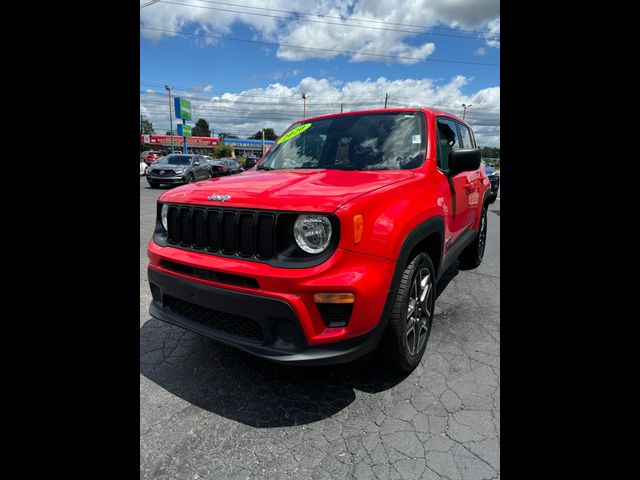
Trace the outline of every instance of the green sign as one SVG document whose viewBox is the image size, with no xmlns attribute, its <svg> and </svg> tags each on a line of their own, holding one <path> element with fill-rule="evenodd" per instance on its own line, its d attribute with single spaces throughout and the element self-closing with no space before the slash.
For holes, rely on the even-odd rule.
<svg viewBox="0 0 640 480">
<path fill-rule="evenodd" d="M 192 136 L 191 129 L 192 127 L 188 125 L 184 124 L 178 124 L 178 135 L 181 136 Z"/>
<path fill-rule="evenodd" d="M 286 141 L 300 134 L 306 130 L 311 127 L 312 123 L 306 123 L 290 131 L 281 137 L 277 142 L 278 144 Z"/>
<path fill-rule="evenodd" d="M 191 102 L 190 102 L 179 97 L 174 97 L 175 112 L 176 118 L 187 120 L 191 120 Z"/>
</svg>

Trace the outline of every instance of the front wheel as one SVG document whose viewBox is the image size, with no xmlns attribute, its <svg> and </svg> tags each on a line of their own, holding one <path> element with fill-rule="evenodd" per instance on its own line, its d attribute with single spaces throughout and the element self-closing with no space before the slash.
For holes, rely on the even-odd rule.
<svg viewBox="0 0 640 480">
<path fill-rule="evenodd" d="M 479 228 L 475 239 L 459 256 L 460 265 L 462 269 L 472 269 L 476 268 L 481 264 L 483 257 L 486 243 L 487 229 L 487 209 L 485 205 L 482 209 Z"/>
<path fill-rule="evenodd" d="M 153 182 L 148 182 L 151 188 L 154 189 L 159 187 L 159 183 Z"/>
<path fill-rule="evenodd" d="M 194 176 L 192 175 L 194 174 L 189 174 L 187 177 L 187 183 L 193 183 L 195 180 Z"/>
<path fill-rule="evenodd" d="M 430 335 L 435 307 L 435 269 L 431 259 L 427 253 L 421 253 L 416 255 L 405 269 L 392 308 L 383 348 L 386 350 L 387 358 L 393 368 L 403 372 L 410 372 L 416 368 L 425 352 L 427 341 Z"/>
</svg>

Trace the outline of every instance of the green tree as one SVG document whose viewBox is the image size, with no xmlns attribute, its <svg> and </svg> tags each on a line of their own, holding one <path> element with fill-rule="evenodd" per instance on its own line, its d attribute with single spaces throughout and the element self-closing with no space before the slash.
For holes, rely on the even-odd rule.
<svg viewBox="0 0 640 480">
<path fill-rule="evenodd" d="M 141 127 L 141 134 L 155 134 L 152 123 L 148 120 L 144 119 L 142 119 L 140 129 Z"/>
<path fill-rule="evenodd" d="M 229 146 L 220 145 L 214 148 L 214 157 L 217 158 L 228 157 L 232 156 L 233 151 L 233 147 Z"/>
<path fill-rule="evenodd" d="M 192 135 L 195 136 L 210 137 L 211 133 L 208 122 L 204 119 L 200 118 L 192 129 Z"/>
<path fill-rule="evenodd" d="M 499 158 L 500 156 L 500 148 L 492 147 L 482 147 L 481 152 L 482 157 L 485 158 Z"/>
<path fill-rule="evenodd" d="M 230 133 L 224 132 L 222 132 L 218 134 L 218 138 L 222 139 L 227 138 L 239 138 L 239 137 Z"/>
<path fill-rule="evenodd" d="M 278 136 L 275 132 L 273 128 L 265 128 L 264 130 L 265 140 L 277 140 Z M 247 138 L 252 139 L 256 139 L 261 140 L 262 138 L 262 130 L 259 130 L 259 131 Z"/>
</svg>

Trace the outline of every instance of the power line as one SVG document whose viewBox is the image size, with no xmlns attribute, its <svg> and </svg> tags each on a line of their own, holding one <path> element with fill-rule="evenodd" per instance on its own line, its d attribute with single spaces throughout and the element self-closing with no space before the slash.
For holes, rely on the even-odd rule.
<svg viewBox="0 0 640 480">
<path fill-rule="evenodd" d="M 139 27 L 143 30 L 156 31 L 181 35 L 186 35 L 198 38 L 216 38 L 224 40 L 247 43 L 260 44 L 290 48 L 294 48 L 318 51 L 326 51 L 336 53 L 344 53 L 348 54 L 370 56 L 394 59 L 401 59 L 436 62 L 439 63 L 462 64 L 481 66 L 499 67 L 499 64 L 448 60 L 402 56 L 398 55 L 378 54 L 355 51 L 342 50 L 312 47 L 307 47 L 295 45 L 244 39 L 240 39 L 210 34 L 201 34 L 201 35 L 190 33 L 171 30 L 147 27 Z"/>
<path fill-rule="evenodd" d="M 159 2 L 161 0 L 153 0 L 149 2 L 140 6 L 140 9 L 142 9 L 151 5 Z"/>
<path fill-rule="evenodd" d="M 257 98 L 282 99 L 288 99 L 295 100 L 293 104 L 298 105 L 297 95 L 301 92 L 295 92 L 285 96 L 277 96 L 270 94 L 256 95 L 243 92 L 225 92 L 221 91 L 197 92 L 194 87 L 175 86 L 175 90 L 190 91 L 191 97 L 184 96 L 184 98 L 208 98 L 212 95 L 218 94 L 219 95 L 236 95 L 240 97 Z M 322 104 L 316 103 L 313 105 L 325 105 L 343 102 L 345 100 L 351 100 L 355 101 L 362 100 L 370 100 L 375 101 L 379 100 L 381 94 L 369 95 L 347 99 L 343 97 L 338 98 L 334 97 L 313 97 L 317 100 L 332 100 L 327 104 Z M 419 97 L 409 97 L 399 96 L 392 93 L 396 99 L 406 100 L 433 106 L 442 106 L 446 107 L 459 108 L 460 104 L 433 104 L 432 100 Z M 157 83 L 145 82 L 141 81 L 140 84 L 159 88 L 163 88 L 163 84 Z M 499 108 L 476 107 L 477 110 L 485 110 L 500 111 Z M 217 101 L 236 102 L 236 99 L 220 99 L 210 101 Z M 140 93 L 150 94 L 149 93 L 140 89 Z M 157 91 L 152 93 L 159 94 Z M 202 96 L 195 96 L 199 94 Z"/>
<path fill-rule="evenodd" d="M 389 22 L 385 21 L 359 18 L 345 18 L 341 16 L 330 15 L 283 10 L 269 8 L 269 11 L 304 16 L 312 16 L 324 18 L 330 18 L 343 20 L 356 21 L 406 27 L 428 29 L 448 31 L 453 31 L 467 33 L 472 33 L 496 35 L 486 31 L 476 30 L 468 30 L 449 27 L 432 27 L 428 26 Z M 195 0 L 202 3 L 217 4 L 221 5 L 239 7 L 258 10 L 266 10 L 262 7 L 259 7 L 239 4 L 220 2 L 208 0 Z"/>
<path fill-rule="evenodd" d="M 494 39 L 487 35 L 492 34 L 485 34 L 485 36 L 469 36 L 428 32 L 420 32 L 409 30 L 359 25 L 355 25 L 344 23 L 327 22 L 325 21 L 302 18 L 295 19 L 295 20 L 313 23 L 339 26 L 355 28 L 359 28 L 397 32 L 407 33 L 416 35 L 431 36 L 440 36 L 467 39 Z M 262 12 L 263 13 L 246 12 L 235 10 L 225 9 L 217 7 L 209 7 L 201 5 L 196 5 L 163 0 L 158 0 L 162 3 L 210 10 L 234 13 L 240 14 L 289 20 L 294 20 L 289 17 L 276 15 L 272 15 Z M 195 0 L 199 2 L 204 0 Z"/>
<path fill-rule="evenodd" d="M 235 108 L 235 105 L 279 107 L 297 107 L 300 102 L 296 100 L 288 101 L 280 100 L 273 102 L 265 102 L 246 100 L 229 99 L 221 100 L 222 99 L 209 100 L 199 97 L 180 95 L 181 98 L 190 99 L 194 102 L 192 108 L 196 109 L 201 108 L 213 108 L 226 109 Z M 359 100 L 346 98 L 326 103 L 307 103 L 311 107 L 329 107 L 343 105 L 363 107 L 367 105 L 378 106 L 379 96 L 374 97 L 370 97 L 365 100 Z M 435 108 L 439 107 L 451 109 L 459 108 L 459 104 L 439 104 L 423 100 L 416 99 L 411 102 L 401 102 L 393 101 L 392 103 L 398 107 L 402 107 L 409 108 L 414 107 Z M 164 101 L 159 98 L 147 98 L 141 96 L 141 102 L 146 103 L 164 105 Z M 500 109 L 482 107 L 478 107 L 473 109 L 490 112 L 500 112 Z M 195 103 L 203 101 L 204 105 Z M 270 98 L 266 96 L 263 98 Z"/>
</svg>

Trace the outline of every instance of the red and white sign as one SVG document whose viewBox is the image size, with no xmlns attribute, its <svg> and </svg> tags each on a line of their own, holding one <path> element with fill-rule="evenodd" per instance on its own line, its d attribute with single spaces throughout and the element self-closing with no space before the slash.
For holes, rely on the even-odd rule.
<svg viewBox="0 0 640 480">
<path fill-rule="evenodd" d="M 187 143 L 188 147 L 213 147 L 219 145 L 219 139 L 212 137 L 193 137 L 187 137 Z M 152 145 L 171 146 L 171 135 L 141 135 L 140 142 L 147 143 Z M 174 141 L 174 145 L 182 145 L 184 141 L 184 137 L 180 136 L 173 136 Z"/>
</svg>

